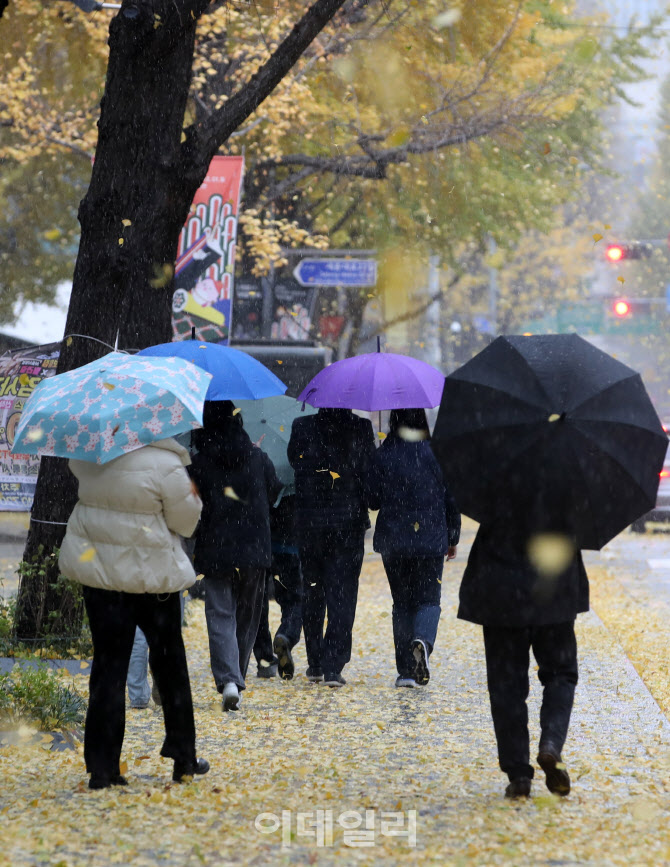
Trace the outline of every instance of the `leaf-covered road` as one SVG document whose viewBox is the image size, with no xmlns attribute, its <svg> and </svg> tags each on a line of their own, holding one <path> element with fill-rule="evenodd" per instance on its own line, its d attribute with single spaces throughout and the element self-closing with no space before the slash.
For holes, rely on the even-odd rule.
<svg viewBox="0 0 670 867">
<path fill-rule="evenodd" d="M 443 613 L 430 686 L 421 690 L 395 690 L 389 596 L 379 557 L 368 554 L 364 568 L 351 664 L 344 670 L 349 685 L 340 691 L 306 683 L 303 644 L 297 648 L 297 678 L 292 682 L 257 680 L 252 671 L 239 713 L 223 715 L 209 670 L 203 603 L 191 603 L 185 633 L 190 662 L 200 754 L 211 760 L 211 773 L 186 786 L 170 785 L 171 763 L 158 757 L 162 734 L 160 710 L 128 711 L 124 756 L 130 785 L 126 788 L 89 792 L 80 753 L 48 751 L 48 745 L 0 748 L 0 863 L 10 865 L 167 865 L 407 863 L 450 865 L 539 864 L 670 865 L 670 731 L 667 681 L 660 677 L 670 646 L 670 618 L 654 613 L 645 639 L 632 633 L 650 600 L 622 596 L 622 583 L 597 567 L 590 567 L 597 612 L 578 618 L 581 676 L 569 742 L 564 755 L 573 779 L 573 793 L 563 801 L 547 793 L 539 770 L 529 802 L 508 802 L 502 797 L 505 779 L 498 769 L 486 690 L 480 629 L 455 619 L 457 589 L 468 545 L 462 544 L 458 560 L 445 567 Z M 409 811 L 416 811 L 416 842 L 389 833 L 401 813 L 406 827 Z M 627 645 L 641 650 L 634 662 L 666 712 L 659 707 L 622 648 Z M 532 735 L 536 746 L 538 687 L 534 684 L 531 699 Z M 368 846 L 351 846 L 358 813 Z"/>
</svg>

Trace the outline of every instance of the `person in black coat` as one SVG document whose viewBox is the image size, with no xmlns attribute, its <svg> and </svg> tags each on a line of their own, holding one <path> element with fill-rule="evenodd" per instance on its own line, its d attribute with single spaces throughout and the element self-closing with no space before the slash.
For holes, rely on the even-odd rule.
<svg viewBox="0 0 670 867">
<path fill-rule="evenodd" d="M 307 677 L 314 682 L 322 680 L 331 687 L 343 686 L 345 682 L 341 672 L 351 655 L 352 631 L 355 617 L 359 577 L 363 561 L 365 531 L 370 526 L 364 488 L 364 479 L 375 451 L 373 428 L 369 420 L 357 417 L 348 409 L 319 409 L 318 413 L 294 420 L 288 448 L 289 461 L 295 472 L 297 528 L 305 594 L 303 613 L 303 624 L 308 662 Z M 328 624 L 324 635 L 323 628 L 327 610 Z"/>
<path fill-rule="evenodd" d="M 537 761 L 545 773 L 547 788 L 556 794 L 567 795 L 570 790 L 570 778 L 561 757 L 568 730 L 578 676 L 577 649 L 574 626 L 576 615 L 589 609 L 589 584 L 580 551 L 575 546 L 570 528 L 555 501 L 549 509 L 540 492 L 533 513 L 527 516 L 502 515 L 499 521 L 479 527 L 461 584 L 458 617 L 483 626 L 488 686 L 501 770 L 508 775 L 507 797 L 529 796 L 534 770 L 529 761 L 530 752 L 526 701 L 529 690 L 529 652 L 532 647 L 543 689 L 540 717 L 541 732 Z"/>
<path fill-rule="evenodd" d="M 371 509 L 378 509 L 373 545 L 375 551 L 381 553 L 393 600 L 393 629 L 397 672 L 396 687 L 412 687 L 428 683 L 430 675 L 428 660 L 434 646 L 440 615 L 441 583 L 445 554 L 448 560 L 455 558 L 460 534 L 460 514 L 444 480 L 438 463 L 431 449 L 428 423 L 424 409 L 403 409 L 390 412 L 389 434 L 376 453 L 368 479 L 368 503 Z"/>
<path fill-rule="evenodd" d="M 204 428 L 194 433 L 196 452 L 192 460 L 192 475 L 203 502 L 202 517 L 196 533 L 194 564 L 197 572 L 204 574 L 206 583 L 205 604 L 212 670 L 217 688 L 223 695 L 224 710 L 236 710 L 239 705 L 239 692 L 245 688 L 245 678 L 260 619 L 266 571 L 271 562 L 270 509 L 282 488 L 270 459 L 251 442 L 231 401 L 206 401 L 203 416 Z"/>
</svg>

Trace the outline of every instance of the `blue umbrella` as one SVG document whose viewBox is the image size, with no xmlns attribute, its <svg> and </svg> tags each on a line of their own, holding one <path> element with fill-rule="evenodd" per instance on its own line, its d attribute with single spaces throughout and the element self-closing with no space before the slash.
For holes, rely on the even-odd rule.
<svg viewBox="0 0 670 867">
<path fill-rule="evenodd" d="M 202 410 L 211 375 L 179 358 L 155 358 L 131 356 L 124 353 L 113 352 L 89 364 L 41 381 L 24 407 L 13 446 L 13 452 L 81 459 L 101 464 L 147 444 L 202 426 Z"/>
<path fill-rule="evenodd" d="M 246 353 L 230 347 L 212 343 L 191 340 L 160 344 L 141 350 L 137 355 L 142 356 L 180 357 L 213 374 L 206 400 L 220 400 L 257 399 L 282 394 L 288 389 L 276 376 L 261 363 Z"/>
</svg>

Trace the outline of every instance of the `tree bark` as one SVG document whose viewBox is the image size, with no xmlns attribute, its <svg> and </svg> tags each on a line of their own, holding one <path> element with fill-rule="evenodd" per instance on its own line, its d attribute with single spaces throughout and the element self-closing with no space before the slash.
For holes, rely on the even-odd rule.
<svg viewBox="0 0 670 867">
<path fill-rule="evenodd" d="M 115 346 L 131 350 L 170 340 L 172 284 L 156 289 L 149 284 L 156 266 L 175 262 L 179 235 L 194 195 L 206 175 L 211 159 L 229 136 L 272 91 L 346 0 L 316 0 L 258 73 L 231 98 L 205 129 L 194 128 L 182 144 L 183 123 L 191 78 L 196 21 L 207 6 L 207 0 L 126 0 L 110 26 L 110 55 L 98 129 L 99 137 L 90 186 L 79 210 L 81 241 L 74 273 L 72 294 L 57 373 L 62 373 L 99 358 Z M 29 562 L 36 554 L 46 558 L 61 544 L 67 520 L 76 501 L 76 484 L 63 459 L 45 458 L 39 472 L 24 560 Z M 62 606 L 62 590 L 57 600 L 48 590 L 59 574 L 53 557 L 46 576 L 21 579 L 18 598 L 16 636 L 20 641 L 44 636 L 48 612 Z"/>
</svg>

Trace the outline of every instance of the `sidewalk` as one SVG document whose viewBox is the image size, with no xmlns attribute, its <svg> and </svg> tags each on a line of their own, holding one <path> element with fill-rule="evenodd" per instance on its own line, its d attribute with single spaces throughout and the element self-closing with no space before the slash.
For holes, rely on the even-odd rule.
<svg viewBox="0 0 670 867">
<path fill-rule="evenodd" d="M 445 567 L 442 619 L 430 686 L 421 690 L 395 690 L 389 595 L 379 556 L 367 555 L 362 578 L 352 663 L 344 670 L 349 686 L 339 691 L 305 683 L 304 645 L 298 647 L 294 682 L 257 680 L 253 663 L 239 713 L 222 715 L 209 670 L 203 602 L 190 604 L 186 634 L 196 710 L 199 750 L 213 765 L 209 774 L 188 786 L 169 786 L 171 763 L 157 757 L 163 734 L 160 710 L 128 711 L 124 756 L 130 787 L 89 793 L 81 754 L 14 747 L 0 750 L 0 865 L 204 865 L 408 864 L 453 865 L 670 865 L 670 724 L 628 658 L 616 634 L 593 612 L 578 619 L 581 677 L 565 758 L 573 780 L 573 793 L 562 801 L 548 793 L 539 771 L 529 802 L 508 802 L 502 797 L 506 779 L 499 771 L 486 691 L 481 629 L 455 619 L 458 587 L 472 533 L 467 527 L 457 561 Z M 537 746 L 538 685 L 533 684 L 530 706 L 533 744 Z M 416 812 L 416 847 L 411 836 L 392 836 L 392 824 L 403 822 L 396 830 L 408 831 L 411 810 Z M 365 846 L 351 846 L 357 820 L 368 834 Z M 597 578 L 601 596 L 615 584 Z M 84 691 L 87 679 L 76 677 L 77 686 Z"/>
</svg>

